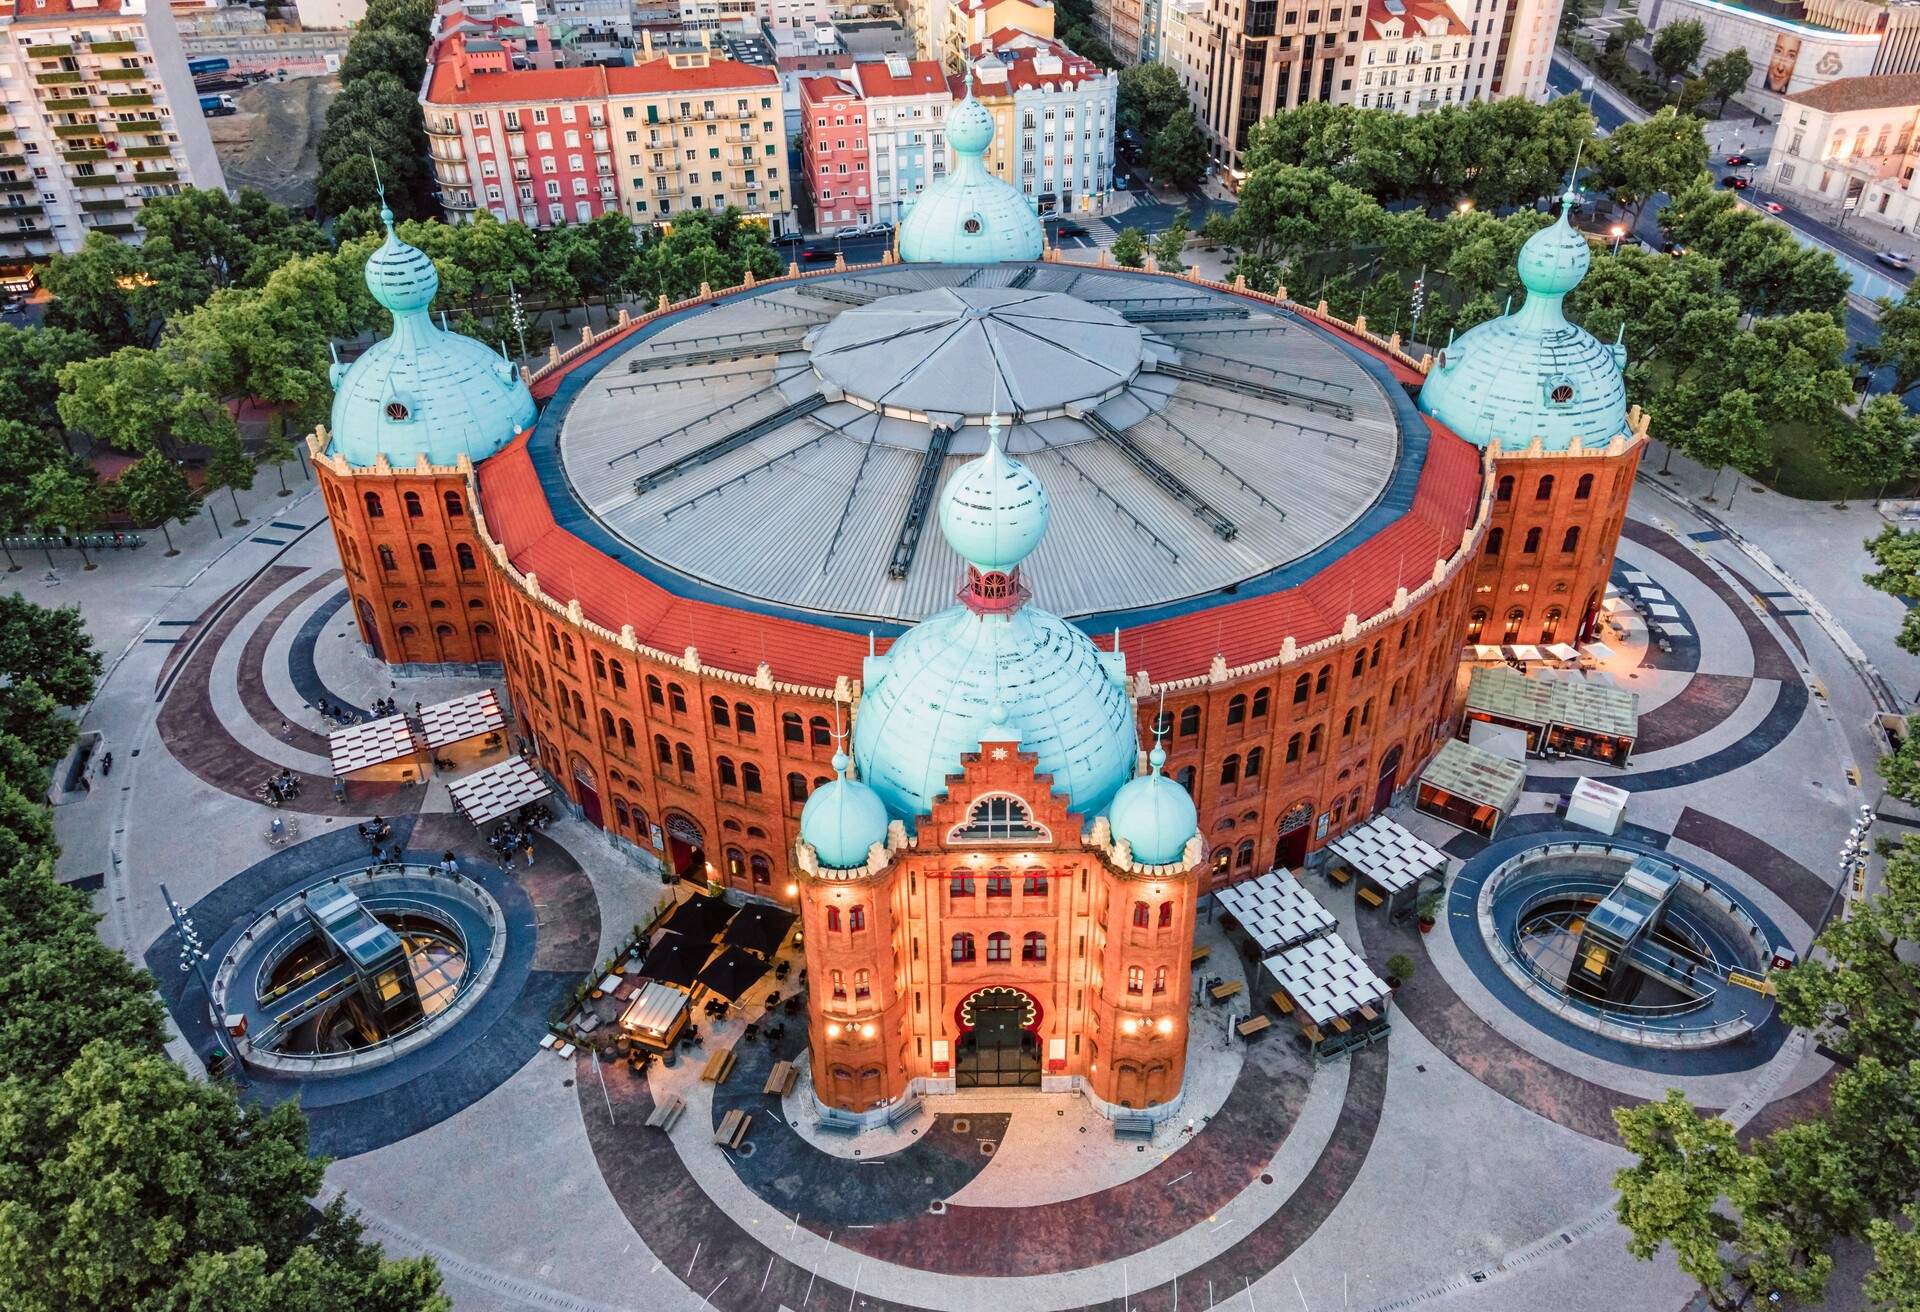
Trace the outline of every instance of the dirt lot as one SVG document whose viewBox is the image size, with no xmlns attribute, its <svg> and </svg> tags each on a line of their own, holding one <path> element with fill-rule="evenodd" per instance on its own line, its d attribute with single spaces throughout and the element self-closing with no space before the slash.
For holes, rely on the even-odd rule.
<svg viewBox="0 0 1920 1312">
<path fill-rule="evenodd" d="M 318 168 L 316 150 L 327 107 L 338 90 L 337 77 L 307 77 L 258 84 L 233 94 L 240 113 L 206 120 L 229 187 L 252 186 L 264 192 L 270 199 L 300 210 L 312 204 Z"/>
</svg>

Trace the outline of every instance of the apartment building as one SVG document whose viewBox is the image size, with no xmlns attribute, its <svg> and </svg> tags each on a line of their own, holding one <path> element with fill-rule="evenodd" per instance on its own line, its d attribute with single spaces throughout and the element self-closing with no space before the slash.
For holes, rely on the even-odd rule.
<svg viewBox="0 0 1920 1312">
<path fill-rule="evenodd" d="M 919 12 L 929 20 L 938 19 L 938 30 L 919 42 L 918 49 L 924 57 L 942 59 L 949 71 L 960 71 L 967 47 L 984 40 L 992 33 L 1008 29 L 1047 39 L 1055 37 L 1055 17 L 1052 4 L 1046 0 L 930 0 Z"/>
<path fill-rule="evenodd" d="M 659 47 L 644 31 L 636 65 L 482 72 L 473 65 L 458 35 L 439 43 L 422 97 L 429 147 L 446 221 L 467 223 L 479 211 L 541 227 L 592 220 L 605 212 L 623 212 L 636 223 L 660 222 L 677 210 L 737 207 L 782 232 L 788 206 L 781 92 L 775 71 L 719 58 L 705 45 Z"/>
<path fill-rule="evenodd" d="M 1485 83 L 1474 78 L 1473 42 L 1466 25 L 1443 0 L 1370 0 L 1359 55 L 1357 84 L 1341 98 L 1363 108 L 1383 108 L 1413 114 L 1484 97 Z"/>
<path fill-rule="evenodd" d="M 814 231 L 828 235 L 873 223 L 874 201 L 871 188 L 866 121 L 867 109 L 858 86 L 849 78 L 831 75 L 799 78 L 799 92 L 802 122 L 802 159 L 809 172 Z"/>
<path fill-rule="evenodd" d="M 1829 206 L 1898 231 L 1912 232 L 1920 221 L 1920 197 L 1911 189 L 1920 143 L 1920 73 L 1843 78 L 1788 95 L 1771 144 L 1762 186 L 1814 207 Z"/>
<path fill-rule="evenodd" d="M 1506 0 L 1498 16 L 1496 54 L 1487 87 L 1489 98 L 1523 98 L 1537 102 L 1544 100 L 1552 51 L 1560 19 L 1563 0 Z"/>
<path fill-rule="evenodd" d="M 1164 0 L 1160 9 L 1160 30 L 1157 40 L 1158 60 L 1174 70 L 1197 114 L 1206 102 L 1206 91 L 1218 60 L 1218 41 L 1208 18 L 1208 0 Z"/>
<path fill-rule="evenodd" d="M 1004 28 L 967 50 L 975 97 L 995 115 L 995 134 L 984 162 L 991 173 L 1021 189 L 1042 213 L 1084 211 L 1110 188 L 1117 121 L 1117 75 L 1103 71 L 1059 42 Z M 956 77 L 953 84 L 956 100 L 965 94 L 965 83 Z"/>
<path fill-rule="evenodd" d="M 945 175 L 947 160 L 944 133 L 945 114 L 952 101 L 952 92 L 939 60 L 909 60 L 897 56 L 885 60 L 856 63 L 853 71 L 866 105 L 866 120 L 875 220 L 898 224 L 912 200 L 933 181 Z"/>
<path fill-rule="evenodd" d="M 29 258 L 78 249 L 91 230 L 132 238 L 138 232 L 138 211 L 145 200 L 191 187 L 223 188 L 224 181 L 185 61 L 172 13 L 165 3 L 129 0 L 0 0 L 0 78 L 8 98 L 0 123 L 0 257 Z"/>
</svg>

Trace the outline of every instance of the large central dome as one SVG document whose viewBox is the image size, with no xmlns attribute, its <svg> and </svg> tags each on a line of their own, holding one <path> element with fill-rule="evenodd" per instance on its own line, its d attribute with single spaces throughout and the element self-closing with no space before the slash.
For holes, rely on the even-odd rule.
<svg viewBox="0 0 1920 1312">
<path fill-rule="evenodd" d="M 1111 309 L 1059 293 L 995 288 L 943 288 L 888 298 L 844 313 L 809 338 L 814 371 L 856 404 L 917 418 L 984 420 L 983 406 L 997 404 L 1031 421 L 1063 413 L 1070 402 L 1094 404 L 1124 389 L 1139 371 L 1144 334 Z"/>
</svg>

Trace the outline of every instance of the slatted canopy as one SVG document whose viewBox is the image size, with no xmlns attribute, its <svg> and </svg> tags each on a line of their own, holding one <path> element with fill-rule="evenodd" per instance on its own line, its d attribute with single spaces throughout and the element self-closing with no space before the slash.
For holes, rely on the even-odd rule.
<svg viewBox="0 0 1920 1312">
<path fill-rule="evenodd" d="M 482 826 L 527 804 L 549 795 L 550 789 L 542 776 L 522 757 L 510 755 L 507 759 L 450 783 L 448 789 L 456 808 L 474 825 Z"/>
<path fill-rule="evenodd" d="M 421 734 L 428 746 L 436 749 L 471 738 L 502 731 L 505 726 L 505 718 L 493 689 L 481 690 L 424 708 L 420 714 Z"/>
<path fill-rule="evenodd" d="M 1411 833 L 1387 815 L 1377 815 L 1365 824 L 1344 833 L 1332 845 L 1332 852 L 1391 896 L 1444 872 L 1448 860 L 1440 851 Z"/>
<path fill-rule="evenodd" d="M 1336 1019 L 1359 1015 L 1361 1007 L 1383 1009 L 1390 993 L 1388 987 L 1340 936 L 1326 933 L 1266 958 L 1263 965 L 1313 1024 L 1324 1029 Z"/>
<path fill-rule="evenodd" d="M 1219 891 L 1216 895 L 1221 907 L 1234 917 L 1263 954 L 1273 953 L 1332 929 L 1336 920 L 1287 870 L 1273 870 Z"/>
<path fill-rule="evenodd" d="M 345 726 L 330 732 L 328 741 L 333 775 L 337 778 L 368 768 L 402 760 L 419 752 L 421 748 L 406 717 L 395 715 L 371 721 Z"/>
</svg>

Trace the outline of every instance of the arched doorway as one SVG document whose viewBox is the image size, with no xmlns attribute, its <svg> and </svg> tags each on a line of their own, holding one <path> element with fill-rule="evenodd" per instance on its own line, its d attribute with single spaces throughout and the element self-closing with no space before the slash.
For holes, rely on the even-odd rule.
<svg viewBox="0 0 1920 1312">
<path fill-rule="evenodd" d="M 584 818 L 596 827 L 604 827 L 602 808 L 594 774 L 591 768 L 583 759 L 575 757 L 572 764 L 573 785 L 575 802 L 581 809 Z"/>
<path fill-rule="evenodd" d="M 397 630 L 400 660 L 404 664 L 422 663 L 424 658 L 423 642 L 416 628 L 409 624 L 401 624 Z"/>
<path fill-rule="evenodd" d="M 1306 800 L 1298 803 L 1284 814 L 1278 825 L 1275 864 L 1276 869 L 1293 869 L 1303 864 L 1306 856 L 1313 810 L 1312 801 Z"/>
<path fill-rule="evenodd" d="M 500 656 L 495 631 L 490 623 L 481 622 L 474 625 L 473 631 L 476 659 L 481 662 L 499 662 Z"/>
<path fill-rule="evenodd" d="M 1039 1021 L 1039 1005 L 1026 992 L 1006 986 L 993 986 L 979 990 L 962 1001 L 959 1020 L 966 1029 L 956 1047 L 955 1074 L 957 1087 L 1039 1087 L 1041 1082 L 1040 1041 L 1036 1032 Z"/>
<path fill-rule="evenodd" d="M 678 878 L 706 881 L 706 858 L 703 832 L 695 822 L 680 812 L 669 812 L 664 816 L 670 869 Z"/>
<path fill-rule="evenodd" d="M 1383 810 L 1389 805 L 1397 784 L 1398 771 L 1403 753 L 1401 746 L 1395 745 L 1384 754 L 1381 761 L 1373 808 L 1376 813 Z"/>
<path fill-rule="evenodd" d="M 1591 591 L 1582 612 L 1582 616 L 1576 640 L 1583 643 L 1592 640 L 1596 634 L 1599 620 L 1599 594 Z"/>
<path fill-rule="evenodd" d="M 372 609 L 368 601 L 359 597 L 356 601 L 357 610 L 363 637 L 368 644 L 376 660 L 385 661 L 382 638 Z"/>
</svg>

